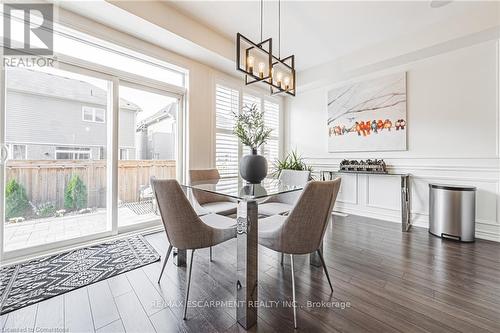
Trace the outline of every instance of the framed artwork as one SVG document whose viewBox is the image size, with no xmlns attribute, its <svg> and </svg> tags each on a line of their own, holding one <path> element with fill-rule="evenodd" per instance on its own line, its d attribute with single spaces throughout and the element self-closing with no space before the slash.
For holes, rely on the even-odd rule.
<svg viewBox="0 0 500 333">
<path fill-rule="evenodd" d="M 328 92 L 328 102 L 327 106 L 328 116 L 327 124 L 328 128 L 328 152 L 382 151 L 389 151 L 406 150 L 407 141 L 406 92 L 406 73 L 403 72 L 361 82 L 349 84 L 332 90 Z"/>
</svg>

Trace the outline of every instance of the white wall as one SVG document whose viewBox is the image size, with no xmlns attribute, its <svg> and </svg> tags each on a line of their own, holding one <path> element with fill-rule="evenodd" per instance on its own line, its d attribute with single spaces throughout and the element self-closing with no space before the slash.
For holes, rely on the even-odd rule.
<svg viewBox="0 0 500 333">
<path fill-rule="evenodd" d="M 328 90 L 345 82 L 336 82 L 333 76 L 329 78 L 328 86 L 303 92 L 294 99 L 287 100 L 287 148 L 296 149 L 305 156 L 315 170 L 336 170 L 340 161 L 345 158 L 384 158 L 391 172 L 411 173 L 412 218 L 415 225 L 428 227 L 428 182 L 451 183 L 477 186 L 476 237 L 500 241 L 500 223 L 498 211 L 499 173 L 499 160 L 498 59 L 498 40 L 493 40 L 470 46 L 392 68 L 389 63 L 381 70 L 349 79 L 355 81 L 402 71 L 407 71 L 407 90 L 408 150 L 401 152 L 366 153 L 327 153 L 327 120 L 326 98 Z M 396 222 L 400 222 L 399 179 L 395 177 L 350 175 L 344 177 L 336 209 L 344 212 L 374 217 Z"/>
<path fill-rule="evenodd" d="M 125 7 L 130 13 L 120 11 L 114 13 L 124 20 L 135 22 L 132 28 L 126 28 L 135 34 L 134 36 L 123 32 L 123 24 L 117 24 L 113 19 L 107 20 L 109 24 L 116 25 L 116 28 L 102 24 L 67 10 L 60 8 L 57 17 L 60 22 L 70 27 L 108 41 L 183 68 L 189 70 L 189 77 L 187 89 L 187 113 L 186 126 L 187 131 L 186 144 L 186 169 L 208 168 L 215 167 L 215 83 L 220 82 L 257 95 L 270 96 L 267 87 L 255 85 L 245 87 L 243 79 L 234 69 L 233 62 L 229 74 L 206 64 L 174 52 L 172 50 L 179 49 L 177 39 L 168 39 L 172 44 L 169 49 L 156 45 L 149 40 L 161 33 L 172 34 L 164 27 L 153 23 L 162 22 L 161 17 L 154 9 L 162 10 L 169 8 L 160 4 L 155 4 L 152 8 L 142 6 L 138 2 L 120 3 L 120 7 Z M 227 56 L 228 50 L 227 41 L 222 39 L 215 43 Z M 207 63 L 219 64 L 220 69 L 228 67 L 219 63 L 220 55 L 207 58 Z M 276 96 L 272 99 L 281 104 L 284 99 L 280 96 Z M 112 10 L 107 7 L 103 8 L 98 7 L 94 10 Z M 165 41 L 158 40 L 158 44 L 164 45 Z M 82 9 L 87 5 L 74 8 L 76 10 Z M 200 51 L 190 53 L 200 55 Z M 231 40 L 231 45 L 235 46 Z"/>
<path fill-rule="evenodd" d="M 189 80 L 187 88 L 187 107 L 188 107 L 186 128 L 188 132 L 186 140 L 187 153 L 187 168 L 207 168 L 215 166 L 215 154 L 214 149 L 215 145 L 214 126 L 214 96 L 215 82 L 219 81 L 230 82 L 232 86 L 239 87 L 244 86 L 243 80 L 240 76 L 233 77 L 212 67 L 153 44 L 141 39 L 122 32 L 64 9 L 60 8 L 58 12 L 58 18 L 59 22 L 75 29 L 116 44 L 164 61 L 183 68 L 189 70 Z M 144 28 L 151 28 L 151 23 L 144 21 L 145 26 L 134 26 L 135 30 L 140 31 Z M 252 91 L 268 95 L 269 91 L 255 87 Z M 233 69 L 235 76 L 237 72 Z M 281 97 L 277 99 L 282 101 Z"/>
</svg>

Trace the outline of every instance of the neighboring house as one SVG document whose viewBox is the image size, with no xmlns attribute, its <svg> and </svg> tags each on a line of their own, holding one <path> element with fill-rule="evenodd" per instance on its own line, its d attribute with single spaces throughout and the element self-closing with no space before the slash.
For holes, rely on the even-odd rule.
<svg viewBox="0 0 500 333">
<path fill-rule="evenodd" d="M 107 94 L 105 90 L 92 84 L 74 79 L 26 69 L 17 68 L 6 72 L 7 95 L 6 100 L 6 142 L 8 146 L 11 159 L 47 160 L 60 159 L 106 159 L 107 125 L 106 112 Z M 136 114 L 142 110 L 135 104 L 120 98 L 119 131 L 120 159 L 135 158 Z"/>
<path fill-rule="evenodd" d="M 178 109 L 178 103 L 171 103 L 152 115 L 146 118 L 139 123 L 137 127 L 137 136 L 136 140 L 137 144 L 137 159 L 143 159 L 166 160 L 176 160 L 176 149 L 177 127 L 176 117 Z"/>
</svg>

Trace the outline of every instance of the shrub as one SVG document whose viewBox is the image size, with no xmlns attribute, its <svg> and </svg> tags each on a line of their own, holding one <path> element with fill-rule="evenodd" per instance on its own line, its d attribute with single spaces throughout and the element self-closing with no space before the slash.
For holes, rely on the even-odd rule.
<svg viewBox="0 0 500 333">
<path fill-rule="evenodd" d="M 78 175 L 73 175 L 67 185 L 65 190 L 64 199 L 64 208 L 71 210 L 79 210 L 87 207 L 87 189 L 85 185 Z"/>
<path fill-rule="evenodd" d="M 25 188 L 16 181 L 17 180 L 12 179 L 7 183 L 6 190 L 6 218 L 8 219 L 18 217 L 23 217 L 28 211 L 30 207 Z"/>
<path fill-rule="evenodd" d="M 54 216 L 56 212 L 56 208 L 54 204 L 51 202 L 46 202 L 48 203 L 43 203 L 39 205 L 35 208 L 35 213 L 38 217 L 42 217 L 41 218 Z"/>
</svg>

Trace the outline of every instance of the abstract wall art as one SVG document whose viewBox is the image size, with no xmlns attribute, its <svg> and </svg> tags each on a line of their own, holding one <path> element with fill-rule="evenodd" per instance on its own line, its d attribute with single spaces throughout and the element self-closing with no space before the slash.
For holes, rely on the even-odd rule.
<svg viewBox="0 0 500 333">
<path fill-rule="evenodd" d="M 366 81 L 346 85 L 328 92 L 328 118 L 327 122 L 328 130 L 328 146 L 329 152 L 373 151 L 387 151 L 406 150 L 407 129 L 406 104 L 406 73 L 398 73 Z"/>
</svg>

